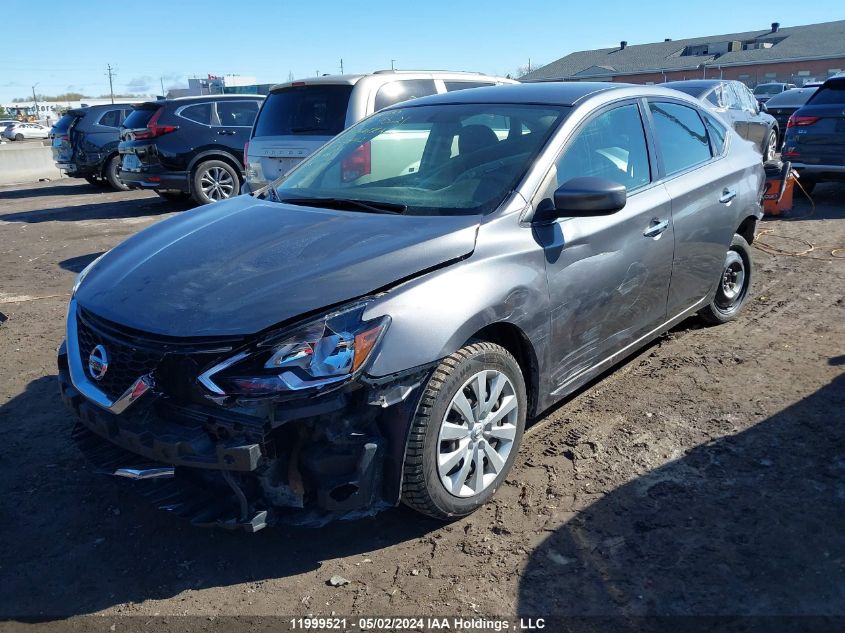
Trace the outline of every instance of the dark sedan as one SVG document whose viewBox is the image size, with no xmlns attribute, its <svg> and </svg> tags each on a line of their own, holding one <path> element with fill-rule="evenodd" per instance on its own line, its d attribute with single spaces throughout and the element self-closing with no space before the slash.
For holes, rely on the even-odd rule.
<svg viewBox="0 0 845 633">
<path fill-rule="evenodd" d="M 733 126 L 739 135 L 754 144 L 761 153 L 764 162 L 773 159 L 778 149 L 779 127 L 777 121 L 762 108 L 749 89 L 739 81 L 725 80 L 688 80 L 668 82 L 662 85 L 682 92 L 702 100 L 710 110 L 718 114 Z"/>
</svg>

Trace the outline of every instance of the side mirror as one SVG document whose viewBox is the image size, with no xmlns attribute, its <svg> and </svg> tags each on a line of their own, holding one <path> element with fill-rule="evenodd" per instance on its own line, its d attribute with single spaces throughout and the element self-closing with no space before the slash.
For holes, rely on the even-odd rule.
<svg viewBox="0 0 845 633">
<path fill-rule="evenodd" d="M 768 108 L 765 102 L 758 102 L 758 107 L 759 111 L 764 113 L 768 113 Z"/>
<path fill-rule="evenodd" d="M 627 199 L 626 188 L 620 184 L 606 179 L 593 177 L 578 177 L 567 181 L 554 192 L 552 205 L 545 201 L 539 205 L 534 214 L 533 221 L 538 222 L 548 222 L 560 217 L 584 217 L 608 215 L 615 213 L 624 207 Z"/>
</svg>

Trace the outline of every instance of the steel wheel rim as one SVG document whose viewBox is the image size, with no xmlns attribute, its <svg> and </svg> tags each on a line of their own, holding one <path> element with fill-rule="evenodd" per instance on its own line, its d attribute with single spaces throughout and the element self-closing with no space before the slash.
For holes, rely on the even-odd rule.
<svg viewBox="0 0 845 633">
<path fill-rule="evenodd" d="M 202 174 L 200 181 L 201 188 L 204 194 L 210 199 L 216 201 L 230 197 L 234 189 L 234 180 L 229 172 L 223 168 L 219 167 L 211 167 Z"/>
<path fill-rule="evenodd" d="M 745 293 L 746 281 L 746 277 L 745 262 L 737 251 L 730 250 L 727 255 L 721 279 L 716 303 L 718 307 L 724 310 L 729 310 L 740 302 Z"/>
<path fill-rule="evenodd" d="M 440 426 L 438 438 L 437 461 L 438 475 L 446 491 L 454 496 L 464 498 L 476 496 L 492 485 L 504 468 L 513 448 L 519 412 L 517 396 L 513 384 L 505 374 L 497 370 L 483 370 L 470 377 L 457 391 L 451 400 Z"/>
</svg>

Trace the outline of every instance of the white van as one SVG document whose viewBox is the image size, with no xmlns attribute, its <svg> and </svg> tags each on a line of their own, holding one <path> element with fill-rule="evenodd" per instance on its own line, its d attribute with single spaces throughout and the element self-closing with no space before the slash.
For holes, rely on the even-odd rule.
<svg viewBox="0 0 845 633">
<path fill-rule="evenodd" d="M 434 71 L 400 71 L 384 70 L 364 75 L 324 76 L 290 82 L 274 86 L 265 100 L 254 125 L 251 137 L 244 149 L 246 179 L 243 192 L 253 191 L 287 172 L 309 155 L 343 130 L 376 111 L 399 102 L 428 95 L 478 87 L 518 83 L 514 80 L 477 73 Z M 365 169 L 366 156 L 362 154 L 359 168 Z"/>
</svg>

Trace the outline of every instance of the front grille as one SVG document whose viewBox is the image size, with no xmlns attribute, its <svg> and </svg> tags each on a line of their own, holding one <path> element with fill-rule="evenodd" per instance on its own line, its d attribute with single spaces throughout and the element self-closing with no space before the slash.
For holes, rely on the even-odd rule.
<svg viewBox="0 0 845 633">
<path fill-rule="evenodd" d="M 80 357 L 84 370 L 88 372 L 88 363 L 91 353 L 97 345 L 103 345 L 108 355 L 108 368 L 101 380 L 93 382 L 112 400 L 118 399 L 140 376 L 153 372 L 164 357 L 164 353 L 139 348 L 105 335 L 87 323 L 81 316 L 77 314 L 77 326 Z"/>
<path fill-rule="evenodd" d="M 229 353 L 244 340 L 240 337 L 182 339 L 151 334 L 128 328 L 103 319 L 80 307 L 76 315 L 80 360 L 87 377 L 112 400 L 119 398 L 137 379 L 146 374 L 152 374 L 158 389 L 182 399 L 188 398 L 198 375 L 204 366 Z M 101 380 L 94 380 L 88 369 L 89 358 L 96 345 L 102 345 L 108 354 L 108 368 Z"/>
</svg>

